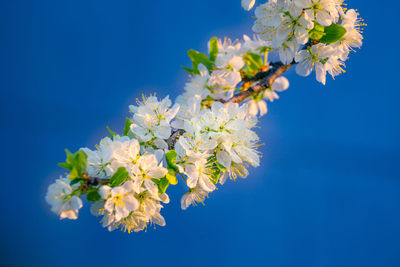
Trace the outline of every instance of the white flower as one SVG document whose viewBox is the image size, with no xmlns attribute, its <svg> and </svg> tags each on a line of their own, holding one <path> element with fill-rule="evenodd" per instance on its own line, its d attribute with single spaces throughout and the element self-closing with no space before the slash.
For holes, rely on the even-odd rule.
<svg viewBox="0 0 400 267">
<path fill-rule="evenodd" d="M 182 196 L 181 201 L 181 207 L 184 211 L 185 210 L 191 205 L 195 206 L 197 202 L 198 203 L 203 203 L 205 198 L 208 197 L 208 192 L 204 190 L 199 187 L 195 187 L 197 188 L 190 189 L 189 192 L 186 193 Z"/>
<path fill-rule="evenodd" d="M 45 199 L 46 198 L 47 203 L 51 205 L 51 210 L 55 213 L 60 216 L 61 219 L 67 218 L 70 219 L 77 219 L 78 217 L 79 210 L 82 206 L 82 200 L 78 196 L 72 195 L 73 191 L 78 188 L 78 184 L 70 186 L 70 180 L 66 178 L 60 178 L 55 181 L 55 183 L 51 184 L 48 189 Z"/>
<path fill-rule="evenodd" d="M 271 1 L 256 8 L 255 14 L 257 19 L 252 29 L 257 33 L 265 40 L 270 42 L 273 47 L 277 48 L 281 47 L 283 43 L 295 40 L 299 44 L 305 44 L 308 40 L 308 33 L 314 26 L 313 21 L 304 14 L 303 9 L 289 2 L 279 0 L 277 1 Z"/>
<path fill-rule="evenodd" d="M 194 126 L 197 121 L 195 120 L 191 120 L 185 124 L 186 133 L 184 135 L 180 136 L 175 146 L 176 151 L 179 157 L 182 158 L 187 156 L 191 158 L 202 158 L 210 155 L 206 154 L 216 148 L 218 144 L 215 140 L 209 139 L 204 139 L 205 135 L 200 134 L 200 128 L 193 128 L 190 126 Z"/>
<path fill-rule="evenodd" d="M 223 69 L 219 70 L 213 71 L 209 80 L 208 85 L 211 87 L 217 87 L 229 89 L 234 89 L 236 86 L 241 80 L 241 76 L 239 71 L 234 71 L 227 69 Z"/>
<path fill-rule="evenodd" d="M 296 70 L 297 74 L 304 76 L 308 76 L 315 68 L 317 81 L 318 81 L 324 84 L 326 83 L 326 69 L 324 65 L 326 63 L 323 61 L 327 61 L 334 51 L 333 51 L 331 47 L 321 43 L 314 45 L 306 50 L 302 50 L 296 55 L 295 60 L 298 64 L 297 63 Z"/>
<path fill-rule="evenodd" d="M 241 0 L 241 4 L 244 10 L 245 9 L 247 11 L 251 10 L 253 7 L 255 3 L 255 0 Z"/>
<path fill-rule="evenodd" d="M 272 47 L 279 47 L 287 38 L 289 33 L 287 29 L 289 25 L 283 25 L 282 22 L 283 22 L 282 17 L 284 12 L 286 11 L 284 3 L 280 1 L 271 1 L 259 6 L 255 10 L 255 15 L 257 19 L 253 27 L 253 31 L 259 34 L 261 38 L 265 40 L 271 42 Z"/>
<path fill-rule="evenodd" d="M 182 95 L 181 95 L 177 97 L 176 101 L 181 107 L 174 121 L 172 121 L 171 126 L 176 129 L 182 129 L 185 120 L 188 120 L 194 117 L 198 116 L 199 113 L 202 106 L 202 100 L 191 97 L 189 97 Z"/>
<path fill-rule="evenodd" d="M 246 35 L 243 35 L 243 43 L 242 48 L 244 53 L 250 52 L 254 53 L 258 53 L 260 52 L 259 49 L 264 47 L 268 47 L 270 46 L 269 42 L 266 41 L 261 39 L 258 35 L 254 35 L 253 39 L 252 39 Z"/>
<path fill-rule="evenodd" d="M 360 27 L 363 25 L 360 18 L 358 18 L 357 13 L 354 9 L 350 9 L 344 14 L 342 23 L 341 24 L 346 30 L 345 35 L 337 42 L 332 45 L 335 50 L 339 58 L 343 61 L 347 60 L 349 52 L 353 50 L 353 48 L 360 48 L 362 45 L 363 35 L 359 32 L 361 31 Z"/>
<path fill-rule="evenodd" d="M 300 46 L 294 38 L 293 40 L 283 43 L 278 49 L 279 56 L 282 63 L 284 64 L 288 64 L 292 63 L 298 51 Z"/>
<path fill-rule="evenodd" d="M 212 140 L 218 143 L 218 148 L 210 150 L 208 154 L 216 154 L 218 162 L 226 168 L 230 168 L 232 162 L 239 164 L 249 163 L 254 166 L 259 165 L 259 156 L 255 149 L 257 146 L 258 138 L 256 134 L 249 129 L 255 126 L 256 121 L 254 117 L 249 116 L 246 105 L 239 106 L 238 104 L 232 103 L 223 104 L 219 102 L 215 102 L 210 109 L 203 110 L 200 114 L 200 118 L 192 123 L 196 125 L 196 130 L 193 130 L 188 124 L 188 134 L 200 135 L 203 141 Z"/>
<path fill-rule="evenodd" d="M 99 193 L 102 198 L 106 200 L 105 205 L 104 203 L 104 208 L 108 213 L 112 215 L 114 219 L 113 223 L 120 221 L 122 219 L 127 217 L 131 212 L 135 210 L 139 207 L 139 203 L 137 199 L 136 199 L 134 195 L 135 191 L 135 187 L 132 181 L 127 181 L 121 186 L 116 187 L 112 188 L 106 185 L 100 187 Z"/>
<path fill-rule="evenodd" d="M 141 231 L 147 228 L 148 224 L 156 224 L 160 226 L 166 226 L 165 220 L 160 213 L 163 206 L 161 205 L 159 200 L 154 199 L 145 192 L 140 195 L 140 207 L 128 216 L 116 224 L 114 224 L 111 230 L 119 228 L 123 231 L 128 233 Z M 167 203 L 169 202 L 169 197 L 165 194 L 160 195 L 162 202 Z"/>
<path fill-rule="evenodd" d="M 345 63 L 337 57 L 333 57 L 333 56 L 329 58 L 325 65 L 325 68 L 330 75 L 334 78 L 338 75 L 345 72 L 344 67 L 345 69 Z"/>
<path fill-rule="evenodd" d="M 171 128 L 170 123 L 175 117 L 179 109 L 179 105 L 176 104 L 170 109 L 171 103 L 168 96 L 161 101 L 158 101 L 156 97 L 152 96 L 151 97 L 145 98 L 142 102 L 138 102 L 138 106 L 131 105 L 129 110 L 133 113 L 132 122 L 130 128 L 130 132 L 137 138 L 142 142 L 147 142 L 152 141 L 156 139 L 166 139 L 170 136 L 171 132 Z"/>
<path fill-rule="evenodd" d="M 211 173 L 207 166 L 207 161 L 206 156 L 201 157 L 203 158 L 198 158 L 187 164 L 186 163 L 185 169 L 185 173 L 187 176 L 187 184 L 189 188 L 194 188 L 198 186 L 202 189 L 208 192 L 212 192 L 216 189 L 215 185 L 210 181 L 210 173 Z"/>
<path fill-rule="evenodd" d="M 103 161 L 103 158 L 101 152 L 97 150 L 93 151 L 88 148 L 81 148 L 81 150 L 85 152 L 87 156 L 87 171 L 88 175 L 92 177 L 105 178 L 107 175 L 105 168 L 107 163 Z"/>
<path fill-rule="evenodd" d="M 88 155 L 87 162 L 87 169 L 89 176 L 93 177 L 102 178 L 108 178 L 112 176 L 119 167 L 125 167 L 131 175 L 132 169 L 132 163 L 136 161 L 140 155 L 139 156 L 140 147 L 139 143 L 136 139 L 132 139 L 126 136 L 121 137 L 119 136 L 114 136 L 112 141 L 108 136 L 102 140 L 97 148 L 97 150 L 93 151 L 87 148 L 81 148 Z"/>
<path fill-rule="evenodd" d="M 238 164 L 232 164 L 231 168 L 227 169 L 221 176 L 219 182 L 220 184 L 224 184 L 229 177 L 232 179 L 236 179 L 238 176 L 242 178 L 246 178 L 248 175 L 249 174 L 248 171 L 244 165 Z"/>
<path fill-rule="evenodd" d="M 200 73 L 199 75 L 193 75 L 190 81 L 191 82 L 186 83 L 185 85 L 183 97 L 187 100 L 191 98 L 193 98 L 197 99 L 201 101 L 202 100 L 209 94 L 209 90 L 207 88 L 207 83 L 210 77 L 208 69 L 202 64 L 198 64 L 198 69 Z"/>
<path fill-rule="evenodd" d="M 295 0 L 295 5 L 301 8 L 305 8 L 305 15 L 312 20 L 317 19 L 318 23 L 324 26 L 328 26 L 332 24 L 337 22 L 339 18 L 339 10 L 342 8 L 340 7 L 343 1 L 344 0 Z"/>
<path fill-rule="evenodd" d="M 240 70 L 244 65 L 243 57 L 242 44 L 236 40 L 237 41 L 233 42 L 229 39 L 225 39 L 222 43 L 222 40 L 218 39 L 218 54 L 216 60 L 216 67 L 219 69 L 232 69 L 236 71 Z"/>
<path fill-rule="evenodd" d="M 132 171 L 133 175 L 132 179 L 134 180 L 136 185 L 143 185 L 144 188 L 149 191 L 153 198 L 158 199 L 158 188 L 156 183 L 151 179 L 159 179 L 164 177 L 168 172 L 166 168 L 162 167 L 162 163 L 159 164 L 154 154 L 147 154 L 142 156 L 138 159 L 137 164 Z"/>
</svg>

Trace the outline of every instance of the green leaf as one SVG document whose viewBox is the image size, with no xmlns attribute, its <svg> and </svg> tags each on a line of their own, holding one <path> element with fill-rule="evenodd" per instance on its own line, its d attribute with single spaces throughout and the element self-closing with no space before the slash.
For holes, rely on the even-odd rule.
<svg viewBox="0 0 400 267">
<path fill-rule="evenodd" d="M 80 150 L 75 153 L 74 152 L 75 160 L 75 167 L 80 175 L 84 173 L 86 169 L 87 161 L 87 156 L 85 152 L 81 150 Z"/>
<path fill-rule="evenodd" d="M 248 70 L 252 73 L 255 73 L 259 71 L 259 70 L 263 65 L 263 61 L 260 55 L 254 53 L 248 52 L 244 55 L 243 60 L 246 62 Z"/>
<path fill-rule="evenodd" d="M 195 70 L 182 66 L 183 69 L 188 73 L 194 75 L 200 74 L 201 73 L 197 70 Z"/>
<path fill-rule="evenodd" d="M 69 178 L 71 180 L 73 180 L 80 177 L 78 170 L 75 168 L 74 168 L 70 171 Z"/>
<path fill-rule="evenodd" d="M 73 179 L 70 183 L 70 185 L 73 185 L 78 183 L 83 179 L 81 178 L 77 178 Z"/>
<path fill-rule="evenodd" d="M 110 186 L 113 187 L 120 186 L 118 185 L 122 184 L 129 175 L 125 167 L 121 167 L 117 169 L 117 170 L 114 174 L 110 179 Z"/>
<path fill-rule="evenodd" d="M 130 127 L 132 124 L 131 120 L 128 118 L 126 118 L 125 126 L 124 127 L 124 131 L 123 135 L 125 136 L 128 135 L 129 131 L 130 131 Z"/>
<path fill-rule="evenodd" d="M 170 184 L 175 185 L 179 182 L 178 181 L 176 177 L 177 173 L 175 170 L 169 167 L 167 167 L 168 172 L 165 177 L 166 177 Z"/>
<path fill-rule="evenodd" d="M 308 34 L 310 39 L 315 40 L 319 40 L 326 34 L 324 33 L 325 27 L 321 25 L 317 22 L 314 22 L 314 27 Z"/>
<path fill-rule="evenodd" d="M 177 172 L 179 171 L 179 170 L 175 163 L 177 158 L 177 154 L 175 150 L 170 150 L 165 154 L 167 165 L 171 168 Z"/>
<path fill-rule="evenodd" d="M 326 44 L 330 44 L 334 43 L 338 41 L 345 35 L 347 31 L 342 25 L 336 24 L 331 24 L 331 25 L 324 28 L 324 32 L 325 34 L 319 41 Z"/>
<path fill-rule="evenodd" d="M 62 162 L 64 163 L 58 163 L 57 165 L 64 168 L 68 170 L 71 170 L 72 168 L 72 166 L 70 164 L 66 163 Z"/>
<path fill-rule="evenodd" d="M 109 127 L 110 126 L 106 126 L 106 127 L 108 131 L 112 137 L 116 136 L 116 133 L 112 131 Z"/>
<path fill-rule="evenodd" d="M 165 193 L 169 185 L 170 184 L 168 179 L 164 177 L 164 178 L 159 179 L 157 183 L 159 191 L 160 194 Z"/>
<path fill-rule="evenodd" d="M 202 53 L 199 52 L 192 49 L 187 52 L 187 53 L 189 57 L 192 61 L 192 68 L 194 71 L 198 71 L 198 66 L 199 64 L 203 64 L 209 71 L 213 69 L 214 67 L 214 62 L 211 61 L 206 54 Z"/>
<path fill-rule="evenodd" d="M 100 200 L 101 198 L 101 196 L 99 194 L 97 189 L 93 189 L 89 191 L 88 192 L 86 197 L 88 201 L 95 202 Z"/>
<path fill-rule="evenodd" d="M 209 44 L 209 59 L 213 62 L 215 62 L 216 58 L 218 54 L 218 41 L 217 37 L 214 37 L 210 39 Z"/>
<path fill-rule="evenodd" d="M 87 160 L 87 156 L 85 152 L 81 150 L 80 150 L 75 153 L 71 153 L 67 148 L 66 151 L 66 162 L 64 163 L 59 163 L 58 165 L 68 170 L 70 170 L 69 179 L 72 180 L 76 178 L 81 178 L 82 176 L 86 171 Z"/>
</svg>

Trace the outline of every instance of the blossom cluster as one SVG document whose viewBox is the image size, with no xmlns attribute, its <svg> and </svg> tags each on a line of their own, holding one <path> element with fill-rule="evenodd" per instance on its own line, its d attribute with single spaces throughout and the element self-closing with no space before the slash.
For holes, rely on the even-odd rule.
<svg viewBox="0 0 400 267">
<path fill-rule="evenodd" d="M 203 109 L 199 115 L 189 120 L 185 121 L 183 128 L 186 132 L 179 139 L 176 145 L 176 150 L 178 157 L 177 165 L 181 173 L 187 175 L 187 185 L 191 190 L 183 196 L 181 203 L 183 209 L 187 209 L 188 205 L 203 201 L 205 196 L 216 189 L 216 183 L 224 184 L 228 177 L 235 179 L 237 176 L 246 177 L 248 173 L 247 168 L 248 164 L 257 167 L 260 163 L 259 152 L 257 151 L 259 140 L 257 135 L 252 129 L 256 124 L 256 118 L 248 113 L 247 106 L 230 103 L 226 105 L 219 102 L 214 102 L 211 108 Z"/>
<path fill-rule="evenodd" d="M 151 225 L 166 226 L 162 211 L 163 205 L 171 202 L 166 190 L 172 185 L 176 185 L 179 177 L 187 187 L 187 191 L 180 199 L 182 210 L 202 202 L 214 191 L 229 179 L 244 178 L 248 176 L 250 167 L 259 167 L 261 159 L 259 148 L 261 141 L 255 131 L 259 117 L 268 112 L 266 101 L 272 102 L 279 98 L 279 93 L 288 89 L 289 81 L 281 74 L 295 64 L 298 75 L 307 76 L 315 69 L 318 81 L 325 83 L 326 72 L 334 77 L 342 72 L 344 63 L 351 50 L 362 45 L 361 22 L 356 12 L 351 9 L 346 11 L 341 0 L 270 0 L 255 9 L 256 21 L 253 28 L 256 34 L 251 38 L 244 34 L 242 40 L 219 39 L 215 37 L 209 41 L 207 54 L 192 50 L 187 51 L 192 63 L 192 68 L 184 68 L 190 75 L 182 94 L 177 97 L 174 105 L 168 96 L 162 99 L 153 96 L 145 97 L 129 107 L 131 115 L 127 118 L 122 134 L 117 134 L 109 129 L 110 136 L 103 138 L 94 149 L 82 148 L 75 153 L 67 152 L 66 162 L 58 164 L 69 171 L 49 186 L 46 198 L 52 209 L 60 218 L 77 219 L 85 198 L 91 203 L 91 213 L 100 218 L 103 227 L 111 231 L 117 229 L 130 233 L 144 230 Z M 255 0 L 242 0 L 242 6 L 249 11 L 255 4 Z M 272 62 L 274 55 L 281 62 Z"/>
<path fill-rule="evenodd" d="M 177 98 L 176 102 L 180 104 L 182 108 L 178 114 L 174 127 L 181 128 L 183 121 L 199 115 L 200 110 L 211 105 L 214 101 L 225 101 L 229 99 L 239 90 L 244 90 L 249 83 L 243 83 L 243 77 L 249 78 L 259 71 L 267 71 L 271 67 L 268 61 L 269 50 L 268 43 L 255 35 L 253 39 L 244 34 L 243 40 L 217 39 L 212 38 L 208 45 L 210 56 L 213 52 L 213 48 L 219 52 L 208 69 L 201 61 L 198 65 L 198 73 L 194 73 L 189 81 L 184 88 L 184 93 Z M 249 114 L 256 116 L 260 110 L 260 115 L 267 114 L 267 105 L 263 99 L 268 100 L 272 102 L 279 97 L 277 93 L 286 90 L 289 86 L 289 82 L 285 77 L 281 76 L 276 79 L 270 88 L 252 96 L 248 101 Z"/>
<path fill-rule="evenodd" d="M 281 61 L 285 64 L 289 64 L 293 62 L 297 62 L 296 71 L 300 76 L 307 76 L 315 69 L 317 81 L 326 84 L 326 73 L 329 73 L 333 78 L 338 75 L 344 72 L 344 67 L 350 51 L 361 47 L 363 38 L 361 28 L 364 25 L 354 9 L 345 10 L 343 0 L 270 0 L 265 3 L 258 6 L 255 10 L 256 21 L 253 27 L 254 32 L 258 33 L 261 39 L 267 41 L 270 47 L 277 50 Z M 254 5 L 255 1 L 244 1 L 241 2 L 245 9 L 249 10 Z"/>
</svg>

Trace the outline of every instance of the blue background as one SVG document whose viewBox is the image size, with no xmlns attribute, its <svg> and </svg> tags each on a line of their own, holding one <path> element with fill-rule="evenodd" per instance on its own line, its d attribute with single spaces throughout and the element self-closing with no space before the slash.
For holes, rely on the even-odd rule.
<svg viewBox="0 0 400 267">
<path fill-rule="evenodd" d="M 365 30 L 365 44 L 361 50 L 351 55 L 346 73 L 324 86 L 316 82 L 314 76 L 304 78 L 297 76 L 292 69 L 286 75 L 292 84 L 289 90 L 281 94 L 281 99 L 269 105 L 269 114 L 261 119 L 259 134 L 264 141 L 262 167 L 252 170 L 249 179 L 226 183 L 206 201 L 206 205 L 182 211 L 178 202 L 185 186 L 179 185 L 170 189 L 172 202 L 162 210 L 168 226 L 129 235 L 118 232 L 108 233 L 89 212 L 88 205 L 83 208 L 77 221 L 60 220 L 50 212 L 44 198 L 48 185 L 64 171 L 55 164 L 64 160 L 64 148 L 76 150 L 83 146 L 93 147 L 107 133 L 106 126 L 121 131 L 130 104 L 143 93 L 175 97 L 180 93 L 187 78 L 180 66 L 190 64 L 185 52 L 191 48 L 206 51 L 206 41 L 213 36 L 238 38 L 244 33 L 251 34 L 252 14 L 241 9 L 239 0 L 163 1 L 38 0 L 34 1 L 1 1 L 0 16 L 0 86 L 1 154 L 0 219 L 0 265 L 9 266 L 144 266 L 400 266 L 400 192 L 399 157 L 400 147 L 398 65 L 398 1 L 378 5 L 376 1 L 348 0 L 349 7 L 357 8 L 368 24 Z"/>
</svg>

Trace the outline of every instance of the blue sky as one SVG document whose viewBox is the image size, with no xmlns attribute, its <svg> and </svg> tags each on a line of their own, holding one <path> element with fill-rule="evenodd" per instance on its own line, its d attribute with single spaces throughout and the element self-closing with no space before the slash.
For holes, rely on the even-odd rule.
<svg viewBox="0 0 400 267">
<path fill-rule="evenodd" d="M 358 9 L 367 24 L 363 48 L 352 55 L 347 64 L 347 72 L 335 80 L 329 79 L 326 86 L 317 83 L 313 76 L 301 78 L 291 69 L 286 75 L 292 86 L 281 95 L 281 99 L 269 105 L 269 113 L 261 119 L 259 135 L 264 140 L 262 166 L 253 170 L 247 179 L 228 183 L 210 196 L 205 205 L 180 211 L 179 198 L 185 190 L 183 184 L 172 187 L 170 195 L 173 201 L 162 210 L 168 226 L 130 235 L 117 232 L 108 233 L 89 212 L 88 205 L 83 208 L 78 221 L 60 221 L 50 210 L 44 199 L 47 186 L 64 171 L 55 165 L 64 159 L 64 148 L 76 150 L 84 146 L 92 147 L 107 133 L 106 126 L 120 130 L 128 113 L 128 105 L 143 93 L 174 98 L 180 93 L 187 78 L 181 66 L 190 64 L 185 52 L 192 48 L 205 52 L 207 40 L 212 36 L 238 38 L 244 33 L 251 34 L 252 14 L 241 9 L 239 0 L 167 1 L 109 1 L 97 0 L 77 1 L 16 0 L 2 2 L 0 10 L 1 84 L 0 111 L 2 148 L 1 159 L 2 169 L 0 237 L 1 261 L 3 266 L 101 266 L 121 264 L 130 266 L 400 266 L 400 260 L 400 177 L 398 168 L 400 147 L 398 64 L 397 2 L 378 6 L 377 1 L 348 0 L 348 7 Z"/>
</svg>

